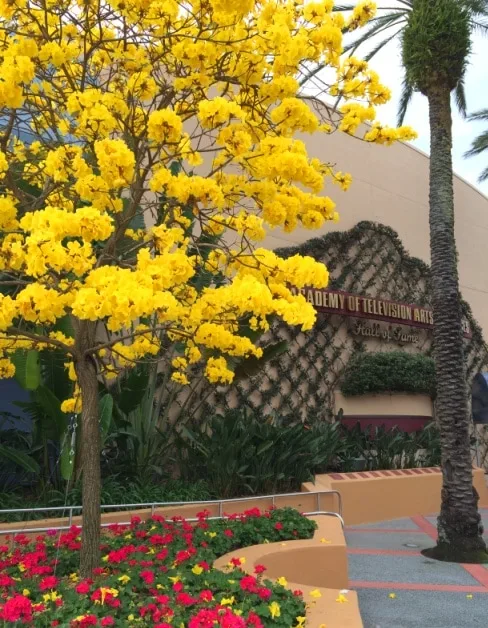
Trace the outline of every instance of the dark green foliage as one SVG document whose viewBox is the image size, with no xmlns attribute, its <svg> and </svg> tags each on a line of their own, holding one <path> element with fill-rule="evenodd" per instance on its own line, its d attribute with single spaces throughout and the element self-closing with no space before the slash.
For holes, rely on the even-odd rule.
<svg viewBox="0 0 488 628">
<path fill-rule="evenodd" d="M 112 477 L 103 480 L 101 504 L 135 504 L 161 502 L 196 501 L 209 500 L 211 496 L 205 482 L 201 480 L 193 483 L 189 483 L 178 480 L 169 480 L 163 483 L 142 484 L 135 482 L 125 482 Z M 32 495 L 26 490 L 0 492 L 0 509 L 18 509 L 29 508 L 69 506 L 81 505 L 81 485 L 75 485 L 68 493 L 52 489 L 37 495 Z M 58 511 L 44 512 L 14 513 L 2 516 L 0 514 L 0 522 L 29 520 L 60 516 Z"/>
<path fill-rule="evenodd" d="M 343 436 L 345 454 L 339 459 L 338 469 L 344 472 L 359 470 L 358 465 L 367 470 L 396 469 L 403 469 L 438 466 L 441 460 L 439 431 L 435 424 L 431 423 L 417 432 L 406 433 L 396 427 L 388 428 L 384 426 L 361 429 L 359 423 L 350 430 L 344 429 Z"/>
<path fill-rule="evenodd" d="M 471 13 L 467 3 L 459 0 L 415 0 L 402 33 L 402 58 L 406 73 L 407 83 L 414 89 L 426 94 L 434 84 L 447 86 L 450 92 L 456 87 L 464 75 L 471 46 Z"/>
<path fill-rule="evenodd" d="M 204 477 L 214 497 L 222 498 L 252 494 L 263 494 L 291 490 L 299 490 L 302 482 L 312 480 L 315 472 L 325 470 L 332 461 L 343 450 L 340 423 L 315 422 L 309 425 L 299 422 L 286 424 L 275 418 L 263 418 L 256 414 L 242 410 L 228 411 L 225 416 L 215 415 L 200 428 L 181 428 L 177 445 L 180 458 L 180 468 L 184 479 L 191 481 Z"/>
<path fill-rule="evenodd" d="M 368 394 L 389 393 L 399 392 L 435 395 L 435 371 L 433 359 L 423 354 L 412 354 L 400 351 L 380 352 L 375 353 L 361 352 L 352 357 L 345 369 L 341 389 L 345 396 L 355 396 Z"/>
</svg>

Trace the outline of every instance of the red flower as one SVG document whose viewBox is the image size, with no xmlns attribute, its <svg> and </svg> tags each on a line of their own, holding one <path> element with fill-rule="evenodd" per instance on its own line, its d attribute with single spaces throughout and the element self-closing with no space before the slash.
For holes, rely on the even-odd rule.
<svg viewBox="0 0 488 628">
<path fill-rule="evenodd" d="M 60 621 L 58 620 L 53 620 L 50 625 L 54 627 L 54 626 L 58 626 L 60 623 Z"/>
<path fill-rule="evenodd" d="M 156 522 L 162 523 L 165 521 L 165 517 L 161 515 L 155 514 L 153 515 L 152 515 L 151 519 Z"/>
<path fill-rule="evenodd" d="M 91 615 L 87 615 L 82 618 L 84 619 L 77 620 L 73 620 L 70 625 L 70 626 L 78 628 L 84 628 L 90 626 L 96 626 L 98 622 L 98 620 L 96 616 L 92 614 Z"/>
<path fill-rule="evenodd" d="M 175 582 L 172 586 L 172 588 L 175 592 L 179 592 L 183 590 L 184 586 L 182 582 L 178 581 L 179 582 Z"/>
<path fill-rule="evenodd" d="M 270 599 L 270 598 L 272 594 L 272 590 L 268 588 L 264 587 L 262 587 L 257 590 L 258 595 L 261 599 L 266 600 Z"/>
<path fill-rule="evenodd" d="M 91 586 L 91 585 L 90 581 L 82 581 L 75 586 L 75 591 L 80 594 L 85 594 L 89 593 Z"/>
<path fill-rule="evenodd" d="M 164 548 L 157 554 L 156 555 L 156 559 L 162 561 L 163 561 L 167 558 L 168 554 L 168 550 L 165 548 Z"/>
<path fill-rule="evenodd" d="M 159 534 L 155 534 L 150 537 L 149 540 L 153 545 L 166 545 L 170 544 L 173 540 L 173 536 L 170 534 L 163 535 Z"/>
<path fill-rule="evenodd" d="M 46 576 L 46 577 L 42 579 L 39 585 L 39 587 L 40 591 L 44 591 L 50 589 L 54 589 L 58 585 L 59 581 L 55 576 Z"/>
<path fill-rule="evenodd" d="M 252 626 L 255 628 L 264 628 L 264 625 L 258 615 L 257 615 L 252 611 L 250 611 L 247 621 L 248 626 Z"/>
<path fill-rule="evenodd" d="M 6 574 L 0 574 L 0 587 L 6 587 L 11 586 L 15 584 L 15 580 L 13 578 Z"/>
<path fill-rule="evenodd" d="M 115 624 L 115 621 L 113 617 L 109 616 L 102 618 L 100 622 L 101 626 L 111 626 Z"/>
<path fill-rule="evenodd" d="M 192 597 L 192 596 L 185 592 L 182 592 L 177 594 L 176 598 L 176 602 L 185 606 L 188 606 L 196 603 L 198 600 Z"/>
<path fill-rule="evenodd" d="M 224 535 L 230 538 L 234 536 L 234 534 L 232 530 L 231 529 L 228 529 L 224 530 Z"/>
<path fill-rule="evenodd" d="M 143 570 L 145 571 L 141 571 L 139 575 L 144 582 L 149 585 L 153 583 L 155 579 L 155 573 L 149 570 Z"/>
<path fill-rule="evenodd" d="M 275 529 L 278 530 L 282 530 L 283 528 L 283 524 L 281 522 L 277 522 L 274 526 Z"/>
<path fill-rule="evenodd" d="M 0 619 L 9 622 L 14 622 L 21 621 L 26 623 L 32 620 L 32 602 L 26 597 L 22 595 L 16 595 L 7 601 L 0 612 Z"/>
<path fill-rule="evenodd" d="M 294 590 L 293 593 L 294 596 L 298 597 L 303 596 L 303 592 L 300 590 Z"/>
<path fill-rule="evenodd" d="M 262 574 L 267 568 L 263 565 L 259 564 L 255 566 L 254 571 L 257 574 Z"/>
<path fill-rule="evenodd" d="M 250 575 L 242 578 L 240 582 L 240 586 L 243 591 L 248 591 L 252 593 L 255 593 L 257 589 L 257 582 L 256 578 Z"/>
<path fill-rule="evenodd" d="M 211 590 L 205 589 L 200 592 L 199 597 L 200 601 L 205 602 L 210 602 L 213 598 L 213 594 Z"/>
<path fill-rule="evenodd" d="M 196 512 L 196 517 L 200 520 L 204 520 L 208 518 L 210 515 L 211 514 L 209 510 L 206 509 L 202 511 L 197 513 Z"/>
</svg>

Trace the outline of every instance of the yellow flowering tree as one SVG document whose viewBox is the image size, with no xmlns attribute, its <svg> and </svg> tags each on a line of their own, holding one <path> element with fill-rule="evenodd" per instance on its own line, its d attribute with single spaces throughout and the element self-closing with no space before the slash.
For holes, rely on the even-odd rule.
<svg viewBox="0 0 488 628">
<path fill-rule="evenodd" d="M 375 11 L 372 2 L 361 2 L 348 20 L 332 10 L 332 1 L 244 0 L 62 0 L 0 0 L 0 172 L 0 377 L 14 376 L 13 355 L 20 351 L 55 349 L 64 352 L 75 395 L 63 402 L 63 412 L 81 413 L 81 452 L 83 497 L 82 574 L 87 575 L 99 562 L 100 508 L 100 446 L 98 378 L 113 377 L 142 359 L 157 359 L 170 343 L 179 343 L 172 378 L 185 385 L 188 369 L 200 362 L 210 382 L 229 383 L 233 377 L 230 359 L 261 355 L 261 349 L 241 330 L 244 319 L 253 331 L 265 331 L 274 315 L 307 331 L 315 321 L 314 308 L 301 296 L 294 296 L 288 287 L 326 286 L 327 268 L 311 259 L 297 256 L 284 260 L 258 245 L 268 225 L 291 231 L 298 226 L 314 228 L 337 217 L 332 199 L 320 193 L 328 180 L 347 188 L 350 177 L 309 156 L 297 133 L 330 133 L 334 126 L 319 119 L 307 100 L 300 97 L 297 77 L 302 63 L 325 63 L 337 73 L 330 92 L 345 97 L 339 129 L 354 135 L 362 122 L 375 119 L 374 105 L 387 101 L 389 92 L 362 60 L 340 61 L 342 31 L 363 25 Z M 374 124 L 363 139 L 383 143 L 414 136 L 409 128 L 389 129 Z M 74 336 L 64 335 L 57 324 L 69 316 Z"/>
</svg>

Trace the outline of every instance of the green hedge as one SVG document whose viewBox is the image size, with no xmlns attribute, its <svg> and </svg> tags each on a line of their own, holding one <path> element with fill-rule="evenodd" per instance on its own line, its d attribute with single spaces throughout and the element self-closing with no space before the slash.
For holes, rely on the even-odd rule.
<svg viewBox="0 0 488 628">
<path fill-rule="evenodd" d="M 433 359 L 423 354 L 412 354 L 400 351 L 393 352 L 380 352 L 374 353 L 362 352 L 353 356 L 345 369 L 341 386 L 342 393 L 346 396 L 354 396 L 368 394 L 400 392 L 435 395 L 435 371 Z"/>
</svg>

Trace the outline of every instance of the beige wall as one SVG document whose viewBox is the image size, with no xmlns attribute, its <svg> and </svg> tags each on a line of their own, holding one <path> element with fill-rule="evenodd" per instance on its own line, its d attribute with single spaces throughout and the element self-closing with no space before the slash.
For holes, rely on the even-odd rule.
<svg viewBox="0 0 488 628">
<path fill-rule="evenodd" d="M 333 184 L 326 191 L 337 204 L 340 220 L 338 224 L 327 223 L 321 231 L 309 231 L 301 228 L 289 235 L 275 229 L 265 242 L 268 247 L 273 248 L 293 245 L 333 230 L 347 230 L 362 220 L 376 221 L 389 226 L 397 231 L 405 247 L 410 254 L 429 262 L 428 193 L 428 156 L 409 145 L 398 143 L 389 147 L 385 147 L 364 142 L 337 132 L 329 136 L 320 135 L 304 137 L 310 155 L 318 157 L 323 161 L 335 164 L 337 169 L 352 173 L 353 183 L 346 194 Z M 488 233 L 488 199 L 459 177 L 455 177 L 454 186 L 455 193 L 456 235 L 459 254 L 459 266 L 461 290 L 465 299 L 470 303 L 475 317 L 482 326 L 488 338 L 488 271 L 487 267 Z"/>
</svg>

